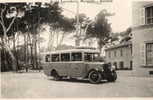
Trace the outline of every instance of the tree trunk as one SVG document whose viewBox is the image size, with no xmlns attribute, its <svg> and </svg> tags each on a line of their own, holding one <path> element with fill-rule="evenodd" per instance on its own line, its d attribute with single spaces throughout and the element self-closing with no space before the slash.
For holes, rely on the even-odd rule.
<svg viewBox="0 0 153 100">
<path fill-rule="evenodd" d="M 54 30 L 50 32 L 49 37 L 48 47 L 48 51 L 52 51 L 53 49 L 54 39 L 55 33 L 56 35 L 55 30 Z"/>
<path fill-rule="evenodd" d="M 99 47 L 98 46 L 100 53 L 100 55 L 102 55 L 101 52 L 102 53 L 103 41 L 99 39 L 98 41 L 98 45 Z"/>
<path fill-rule="evenodd" d="M 59 40 L 59 32 L 56 31 L 57 36 L 56 39 L 56 49 L 57 49 L 59 42 L 58 44 Z"/>
<path fill-rule="evenodd" d="M 17 71 L 17 67 L 15 66 L 17 66 L 15 57 L 14 56 L 12 52 L 7 43 L 7 37 L 4 36 L 2 40 L 2 46 L 3 44 L 2 48 L 4 52 L 4 68 L 5 66 L 7 71 L 9 68 L 8 64 L 9 66 L 8 59 L 6 56 L 6 51 L 7 51 L 11 58 L 12 62 L 12 67 L 14 71 Z"/>
<path fill-rule="evenodd" d="M 26 35 L 24 33 L 23 37 L 24 35 L 24 62 L 26 65 Z"/>
<path fill-rule="evenodd" d="M 4 38 L 3 44 L 4 42 L 4 47 L 6 50 L 6 52 L 7 50 L 12 60 L 12 67 L 14 71 L 15 71 L 19 70 L 17 68 L 16 60 L 10 48 L 9 47 L 8 43 L 6 42 L 8 42 L 7 39 L 8 41 L 7 37 L 8 39 L 7 32 L 9 31 L 13 24 L 17 16 L 14 17 L 8 27 L 6 27 L 4 21 L 3 17 L 3 13 L 6 9 L 6 6 L 3 10 L 3 12 L 1 12 L 1 17 L 0 15 L 1 18 L 0 23 L 2 27 L 4 35 L 3 39 Z"/>
<path fill-rule="evenodd" d="M 36 33 L 34 33 L 33 38 L 33 47 L 34 53 L 33 51 L 34 55 L 33 61 L 34 65 L 34 68 L 37 69 L 38 68 L 37 57 L 37 38 Z"/>
<path fill-rule="evenodd" d="M 0 71 L 2 71 L 1 60 L 2 62 L 1 57 L 2 47 L 1 49 L 0 47 Z"/>
<path fill-rule="evenodd" d="M 29 63 L 32 64 L 33 69 L 34 68 L 34 64 L 33 53 L 33 41 L 30 35 L 30 33 L 28 33 L 28 38 L 29 44 L 28 45 L 30 46 L 29 51 Z"/>
<path fill-rule="evenodd" d="M 14 33 L 13 38 L 13 49 L 16 60 L 16 65 L 17 69 L 19 69 L 18 62 L 18 56 L 16 48 L 16 38 Z"/>
<path fill-rule="evenodd" d="M 12 59 L 12 67 L 14 71 L 17 71 L 18 70 L 17 67 L 16 59 L 11 51 L 11 50 L 6 44 L 5 47 L 9 54 Z"/>
<path fill-rule="evenodd" d="M 34 69 L 34 63 L 33 50 L 33 43 L 30 44 L 31 54 L 31 63 Z"/>
<path fill-rule="evenodd" d="M 34 42 L 35 50 L 35 65 L 36 67 L 34 68 L 38 69 L 38 66 L 37 55 L 38 57 L 37 52 L 37 35 L 35 33 L 35 44 Z"/>
<path fill-rule="evenodd" d="M 6 71 L 7 67 L 6 69 L 7 65 L 6 67 L 6 55 L 4 45 L 4 40 L 2 36 L 1 38 L 2 43 L 1 46 L 2 44 L 1 48 L 2 46 L 1 51 L 1 65 L 2 63 L 1 69 L 2 71 Z"/>
<path fill-rule="evenodd" d="M 63 32 L 60 40 L 58 45 L 61 45 L 63 41 L 65 36 L 65 32 Z"/>
</svg>

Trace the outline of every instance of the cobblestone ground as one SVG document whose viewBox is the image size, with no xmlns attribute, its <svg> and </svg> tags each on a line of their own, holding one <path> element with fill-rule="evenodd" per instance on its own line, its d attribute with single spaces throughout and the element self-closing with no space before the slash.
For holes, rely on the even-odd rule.
<svg viewBox="0 0 153 100">
<path fill-rule="evenodd" d="M 26 73 L 22 73 L 4 72 L 6 73 L 1 73 L 1 97 L 4 98 L 55 98 L 53 97 L 62 98 L 89 98 L 109 97 L 153 97 L 153 77 L 131 77 L 126 75 L 122 75 L 123 72 L 118 72 L 118 77 L 117 81 L 113 83 L 103 82 L 99 84 L 90 84 L 88 81 L 84 80 L 71 80 L 54 81 L 50 78 L 48 78 L 42 73 L 44 72 L 37 72 L 31 73 L 33 72 Z"/>
</svg>

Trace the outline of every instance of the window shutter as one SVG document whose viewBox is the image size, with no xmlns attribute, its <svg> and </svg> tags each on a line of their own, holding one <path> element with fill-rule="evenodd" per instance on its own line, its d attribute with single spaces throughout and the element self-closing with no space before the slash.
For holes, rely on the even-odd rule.
<svg viewBox="0 0 153 100">
<path fill-rule="evenodd" d="M 145 7 L 142 7 L 140 10 L 140 25 L 144 25 L 145 23 Z"/>
<path fill-rule="evenodd" d="M 141 61 L 141 65 L 145 66 L 146 62 L 146 57 L 145 59 L 146 56 L 145 43 L 141 43 L 140 46 L 140 55 Z"/>
</svg>

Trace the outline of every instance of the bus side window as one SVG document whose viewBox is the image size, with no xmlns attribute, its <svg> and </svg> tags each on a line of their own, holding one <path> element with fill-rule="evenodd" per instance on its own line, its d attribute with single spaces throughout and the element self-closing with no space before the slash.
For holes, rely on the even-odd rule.
<svg viewBox="0 0 153 100">
<path fill-rule="evenodd" d="M 45 61 L 48 62 L 50 62 L 51 61 L 50 56 L 51 55 L 46 55 L 45 57 Z"/>
<path fill-rule="evenodd" d="M 72 53 L 72 57 L 71 55 L 72 61 L 82 61 L 82 53 L 78 52 L 76 53 Z"/>
<path fill-rule="evenodd" d="M 70 61 L 70 53 L 64 53 L 62 54 L 61 55 L 61 61 Z"/>
<path fill-rule="evenodd" d="M 59 60 L 59 54 L 52 54 L 52 62 L 58 62 Z"/>
</svg>

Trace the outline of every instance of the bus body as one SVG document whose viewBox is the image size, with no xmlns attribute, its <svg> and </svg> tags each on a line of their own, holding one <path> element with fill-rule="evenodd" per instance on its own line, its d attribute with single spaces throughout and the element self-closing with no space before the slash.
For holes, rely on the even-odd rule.
<svg viewBox="0 0 153 100">
<path fill-rule="evenodd" d="M 106 79 L 110 81 L 115 81 L 117 77 L 115 70 L 111 65 L 107 64 L 103 63 L 105 62 L 100 62 L 96 60 L 99 55 L 99 53 L 97 50 L 83 49 L 72 49 L 68 50 L 64 50 L 52 52 L 44 53 L 43 56 L 44 57 L 42 62 L 43 66 L 43 68 L 45 75 L 49 76 L 53 76 L 55 80 L 58 80 L 64 77 L 75 78 L 83 78 L 81 79 L 89 78 L 89 81 L 92 83 L 99 83 L 101 79 Z M 108 77 L 111 77 L 111 79 L 108 79 Z"/>
</svg>

